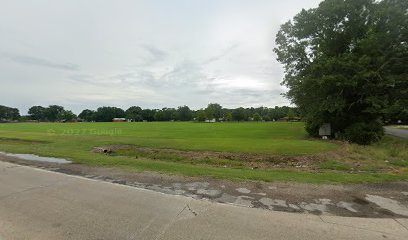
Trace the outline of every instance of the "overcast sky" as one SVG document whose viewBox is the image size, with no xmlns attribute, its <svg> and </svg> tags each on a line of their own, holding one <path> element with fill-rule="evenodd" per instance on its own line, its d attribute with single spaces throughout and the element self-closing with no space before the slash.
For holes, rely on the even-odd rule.
<svg viewBox="0 0 408 240">
<path fill-rule="evenodd" d="M 185 104 L 194 109 L 204 107 L 210 102 L 217 102 L 225 107 L 289 105 L 288 101 L 279 95 L 286 90 L 280 85 L 283 75 L 282 67 L 276 60 L 273 52 L 275 35 L 280 25 L 291 18 L 303 8 L 317 7 L 319 0 L 287 0 L 283 1 L 261 0 L 108 0 L 38 0 L 34 1 L 20 0 L 0 1 L 0 105 L 18 107 L 24 114 L 30 106 L 56 104 L 61 105 L 78 113 L 85 108 L 94 109 L 99 106 L 115 106 L 125 108 L 136 105 L 146 108 L 176 107 Z"/>
</svg>

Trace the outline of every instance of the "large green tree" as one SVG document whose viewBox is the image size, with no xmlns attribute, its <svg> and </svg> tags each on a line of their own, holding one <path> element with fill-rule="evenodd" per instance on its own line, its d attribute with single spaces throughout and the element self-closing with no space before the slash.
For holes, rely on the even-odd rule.
<svg viewBox="0 0 408 240">
<path fill-rule="evenodd" d="M 220 104 L 216 103 L 210 103 L 205 110 L 204 110 L 206 114 L 206 118 L 210 120 L 215 118 L 217 122 L 219 119 L 223 117 L 222 113 L 222 106 Z"/>
<path fill-rule="evenodd" d="M 58 121 L 66 122 L 70 122 L 76 120 L 77 116 L 71 111 L 69 110 L 65 110 L 61 112 L 60 112 L 58 116 Z"/>
<path fill-rule="evenodd" d="M 177 109 L 177 120 L 184 121 L 191 121 L 193 117 L 193 113 L 188 106 L 179 106 Z"/>
<path fill-rule="evenodd" d="M 0 106 L 0 121 L 5 121 L 16 120 L 20 118 L 20 114 L 18 109 L 17 108 L 13 108 L 1 105 Z"/>
<path fill-rule="evenodd" d="M 95 111 L 93 110 L 87 109 L 85 109 L 77 116 L 81 119 L 85 121 L 90 122 L 95 121 Z"/>
<path fill-rule="evenodd" d="M 45 108 L 41 106 L 32 106 L 28 111 L 28 113 L 31 119 L 34 120 L 40 121 L 45 119 L 46 118 L 45 114 L 46 108 Z"/>
<path fill-rule="evenodd" d="M 110 122 L 114 119 L 112 118 L 124 118 L 126 114 L 125 115 L 125 111 L 120 108 L 114 107 L 99 107 L 96 111 L 94 115 L 95 119 L 95 121 L 100 122 Z"/>
<path fill-rule="evenodd" d="M 381 119 L 389 109 L 408 105 L 408 0 L 385 0 L 381 1 L 367 0 L 324 0 L 317 8 L 303 10 L 291 20 L 282 25 L 276 37 L 276 47 L 277 59 L 285 66 L 285 77 L 283 82 L 289 89 L 286 95 L 299 109 L 306 122 L 306 129 L 312 135 L 317 135 L 319 126 L 323 123 L 331 123 L 333 131 L 336 135 L 361 144 L 368 144 L 380 139 L 382 135 Z"/>
<path fill-rule="evenodd" d="M 125 113 L 126 113 L 126 118 L 136 122 L 142 121 L 143 120 L 142 115 L 142 109 L 138 106 L 132 106 L 127 109 Z"/>
<path fill-rule="evenodd" d="M 46 108 L 45 109 L 45 113 L 44 111 L 45 118 L 49 121 L 53 122 L 59 120 L 63 120 L 59 118 L 65 112 L 64 107 L 57 105 L 51 105 Z"/>
<path fill-rule="evenodd" d="M 235 121 L 246 121 L 248 119 L 245 109 L 241 107 L 238 108 L 233 110 L 232 113 L 232 119 Z"/>
</svg>

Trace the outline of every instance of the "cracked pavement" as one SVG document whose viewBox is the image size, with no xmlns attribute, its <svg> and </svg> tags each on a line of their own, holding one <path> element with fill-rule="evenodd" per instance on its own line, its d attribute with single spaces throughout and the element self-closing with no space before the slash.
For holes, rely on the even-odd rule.
<svg viewBox="0 0 408 240">
<path fill-rule="evenodd" d="M 202 199 L 161 193 L 129 186 L 64 174 L 0 161 L 0 239 L 96 239 L 226 239 L 408 239 L 408 220 L 404 218 L 362 218 L 280 212 L 218 203 Z M 372 198 L 379 203 L 385 199 Z M 239 189 L 243 194 L 248 190 Z"/>
<path fill-rule="evenodd" d="M 151 190 L 167 194 L 181 195 L 197 199 L 205 199 L 220 203 L 224 203 L 253 208 L 260 208 L 275 211 L 306 213 L 318 215 L 331 215 L 353 217 L 398 218 L 408 218 L 408 182 L 391 182 L 375 184 L 349 184 L 341 185 L 289 183 L 249 181 L 233 181 L 203 177 L 191 177 L 161 174 L 150 172 L 137 172 L 121 169 L 96 166 L 89 166 L 82 164 L 64 164 L 36 161 L 28 161 L 0 154 L 0 160 L 23 165 L 27 165 L 58 172 L 114 183 Z"/>
</svg>

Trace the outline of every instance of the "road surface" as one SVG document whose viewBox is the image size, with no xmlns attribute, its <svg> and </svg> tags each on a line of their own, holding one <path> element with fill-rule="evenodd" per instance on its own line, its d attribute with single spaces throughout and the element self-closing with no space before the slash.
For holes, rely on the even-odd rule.
<svg viewBox="0 0 408 240">
<path fill-rule="evenodd" d="M 385 131 L 386 134 L 391 135 L 402 138 L 407 139 L 408 139 L 408 130 L 401 129 L 389 127 L 384 127 Z"/>
<path fill-rule="evenodd" d="M 54 239 L 173 239 L 181 240 L 190 239 L 326 239 L 408 239 L 408 219 L 385 219 L 351 218 L 278 212 L 222 204 L 180 196 L 164 194 L 132 187 L 78 177 L 0 161 L 0 239 L 37 239 L 41 240 Z"/>
</svg>

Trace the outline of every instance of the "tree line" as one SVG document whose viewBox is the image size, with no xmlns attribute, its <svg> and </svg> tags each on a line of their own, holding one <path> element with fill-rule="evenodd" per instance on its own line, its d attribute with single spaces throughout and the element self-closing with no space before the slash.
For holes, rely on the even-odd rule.
<svg viewBox="0 0 408 240">
<path fill-rule="evenodd" d="M 95 110 L 85 109 L 78 116 L 69 110 L 66 110 L 63 106 L 55 105 L 51 105 L 47 107 L 39 106 L 33 106 L 29 108 L 28 115 L 21 116 L 19 110 L 15 108 L 0 105 L 0 122 L 17 121 L 61 122 L 83 121 L 90 122 L 110 122 L 115 118 L 124 118 L 132 122 L 149 121 L 197 121 L 201 122 L 208 121 L 271 121 L 284 120 L 288 121 L 295 120 L 303 120 L 304 118 L 299 109 L 295 107 L 281 106 L 283 107 L 276 106 L 272 108 L 264 107 L 255 107 L 245 108 L 241 107 L 233 109 L 223 107 L 217 103 L 210 103 L 205 109 L 193 110 L 186 106 L 181 106 L 177 108 L 145 109 L 138 106 L 132 106 L 125 110 L 117 107 L 110 107 L 108 106 L 100 107 Z M 404 113 L 402 108 L 398 109 L 392 108 L 383 115 L 386 122 L 393 123 L 397 123 L 401 120 L 403 124 L 408 122 L 408 115 Z"/>
<path fill-rule="evenodd" d="M 77 117 L 83 121 L 108 122 L 115 118 L 124 118 L 130 121 L 136 122 L 145 121 L 192 121 L 194 120 L 199 122 L 210 121 L 269 121 L 278 120 L 283 118 L 289 120 L 299 119 L 299 114 L 296 108 L 287 106 L 270 108 L 264 107 L 252 108 L 246 108 L 240 107 L 235 109 L 223 108 L 220 104 L 214 103 L 210 103 L 206 108 L 198 110 L 193 110 L 186 106 L 180 106 L 176 108 L 148 109 L 143 109 L 138 106 L 132 106 L 125 110 L 117 107 L 100 107 L 95 110 L 85 109 Z"/>
<path fill-rule="evenodd" d="M 0 106 L 0 121 L 28 121 L 51 122 L 70 122 L 75 121 L 98 122 L 110 122 L 115 118 L 124 118 L 129 121 L 135 122 L 148 121 L 197 121 L 201 122 L 208 121 L 259 121 L 294 120 L 300 120 L 300 115 L 298 109 L 294 107 L 282 106 L 283 107 L 276 106 L 272 108 L 264 107 L 255 107 L 245 108 L 241 107 L 233 109 L 223 107 L 217 103 L 210 103 L 207 107 L 197 110 L 193 110 L 186 106 L 180 106 L 176 108 L 148 109 L 144 109 L 138 106 L 132 106 L 125 110 L 117 107 L 106 106 L 97 108 L 96 110 L 86 109 L 77 115 L 61 106 L 57 105 L 51 105 L 47 107 L 39 106 L 34 106 L 30 107 L 26 116 L 21 116 L 18 109 L 4 106 Z"/>
</svg>

